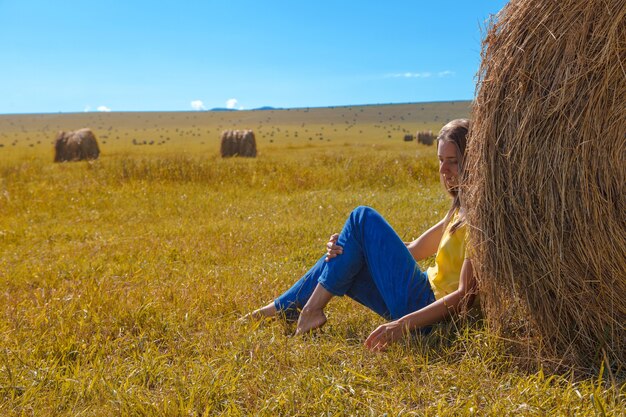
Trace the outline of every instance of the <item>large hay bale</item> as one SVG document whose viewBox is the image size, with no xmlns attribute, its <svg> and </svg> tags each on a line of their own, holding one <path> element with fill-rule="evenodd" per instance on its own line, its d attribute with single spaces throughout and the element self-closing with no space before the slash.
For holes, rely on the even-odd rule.
<svg viewBox="0 0 626 417">
<path fill-rule="evenodd" d="M 91 129 L 85 128 L 74 131 L 60 131 L 55 141 L 55 151 L 54 162 L 77 161 L 83 160 L 98 159 L 100 152 L 99 147 L 95 136 Z"/>
<path fill-rule="evenodd" d="M 220 153 L 222 157 L 242 156 L 245 157 L 256 157 L 257 153 L 256 142 L 254 132 L 250 130 L 227 130 L 222 132 L 221 141 Z"/>
<path fill-rule="evenodd" d="M 542 0 L 511 0 L 492 21 L 484 42 L 468 157 L 467 219 L 473 227 L 472 237 L 476 244 L 475 265 L 486 316 L 493 326 L 508 333 L 507 339 L 522 342 L 528 356 L 530 347 L 542 364 L 550 363 L 594 373 L 603 361 L 612 371 L 624 375 L 626 355 L 626 173 L 626 0 L 594 2 L 583 0 L 546 1 Z"/>
</svg>

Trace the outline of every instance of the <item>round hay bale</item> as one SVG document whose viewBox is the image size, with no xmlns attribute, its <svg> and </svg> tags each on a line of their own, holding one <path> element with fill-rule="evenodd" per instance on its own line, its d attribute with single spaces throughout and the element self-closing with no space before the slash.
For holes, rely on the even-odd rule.
<svg viewBox="0 0 626 417">
<path fill-rule="evenodd" d="M 589 2 L 584 0 L 545 1 L 541 0 L 511 0 L 493 20 L 484 39 L 470 144 L 467 152 L 469 177 L 466 194 L 469 209 L 467 215 L 475 245 L 474 263 L 486 317 L 493 327 L 507 333 L 505 340 L 512 340 L 538 363 L 595 373 L 604 361 L 604 369 L 624 376 L 626 355 L 626 169 L 626 1 Z"/>
<path fill-rule="evenodd" d="M 54 162 L 77 161 L 98 159 L 100 152 L 99 147 L 94 133 L 88 128 L 83 128 L 78 130 L 69 132 L 63 131 L 59 132 L 55 141 L 55 151 Z"/>
<path fill-rule="evenodd" d="M 222 132 L 220 152 L 222 157 L 242 156 L 245 157 L 256 157 L 257 153 L 256 142 L 254 132 L 251 130 L 226 130 Z"/>
<path fill-rule="evenodd" d="M 409 142 L 414 140 L 414 136 L 411 134 L 405 134 L 403 139 L 405 142 Z"/>
</svg>

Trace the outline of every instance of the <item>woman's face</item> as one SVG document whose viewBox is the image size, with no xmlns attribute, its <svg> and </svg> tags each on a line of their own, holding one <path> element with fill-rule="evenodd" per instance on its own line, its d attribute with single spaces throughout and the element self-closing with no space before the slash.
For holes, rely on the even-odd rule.
<svg viewBox="0 0 626 417">
<path fill-rule="evenodd" d="M 457 149 L 455 143 L 448 141 L 438 141 L 438 148 L 439 171 L 442 182 L 443 182 L 448 190 L 455 189 L 459 184 L 459 163 Z"/>
</svg>

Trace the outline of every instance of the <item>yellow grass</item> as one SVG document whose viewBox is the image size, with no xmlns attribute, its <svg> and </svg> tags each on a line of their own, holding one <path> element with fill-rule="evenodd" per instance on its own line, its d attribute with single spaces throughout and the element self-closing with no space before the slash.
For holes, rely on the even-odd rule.
<svg viewBox="0 0 626 417">
<path fill-rule="evenodd" d="M 194 113 L 0 116 L 0 211 L 0 415 L 190 415 L 508 415 L 622 415 L 625 411 L 624 387 L 602 375 L 588 381 L 519 370 L 496 338 L 479 322 L 440 325 L 431 336 L 406 341 L 379 355 L 362 348 L 363 339 L 383 320 L 347 298 L 335 300 L 328 308 L 329 323 L 320 334 L 303 338 L 291 337 L 292 328 L 282 322 L 235 322 L 242 314 L 271 300 L 300 276 L 322 253 L 327 236 L 339 229 L 354 205 L 369 204 L 383 213 L 405 240 L 413 239 L 445 213 L 448 202 L 438 185 L 435 148 L 404 141 L 400 130 L 386 138 L 387 127 L 375 127 L 376 121 L 356 123 L 346 131 L 309 141 L 296 117 L 305 117 L 304 109 L 296 116 L 274 112 L 281 123 L 268 122 L 264 134 L 258 134 L 258 159 L 219 159 L 219 132 L 225 128 L 246 128 L 241 124 L 215 126 L 211 117 L 259 118 L 251 112 L 211 115 Z M 94 162 L 52 164 L 52 142 L 55 130 L 81 128 L 84 117 L 102 121 L 91 125 L 101 142 L 102 158 Z M 157 134 L 172 138 L 163 145 L 131 145 L 133 133 L 142 141 Z M 363 111 L 387 118 L 399 115 L 396 106 L 365 107 Z M 417 113 L 400 128 L 415 131 L 423 124 Z M 320 118 L 307 134 L 334 131 Z M 330 121 L 346 108 L 323 109 Z M 427 121 L 425 129 L 439 129 L 433 121 Z"/>
</svg>

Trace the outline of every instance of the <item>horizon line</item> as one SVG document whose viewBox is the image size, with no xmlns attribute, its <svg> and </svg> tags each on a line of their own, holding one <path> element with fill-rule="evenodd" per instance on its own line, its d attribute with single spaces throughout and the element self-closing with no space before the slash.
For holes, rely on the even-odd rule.
<svg viewBox="0 0 626 417">
<path fill-rule="evenodd" d="M 225 112 L 240 112 L 263 111 L 282 111 L 312 109 L 327 109 L 353 107 L 384 106 L 393 105 L 428 104 L 440 103 L 461 102 L 473 102 L 475 99 L 457 99 L 453 100 L 437 100 L 427 101 L 405 102 L 393 102 L 379 103 L 359 104 L 337 105 L 315 106 L 289 107 L 281 107 L 265 106 L 249 109 L 229 109 L 225 107 L 216 107 L 204 110 L 121 110 L 117 111 L 113 110 L 109 111 L 74 111 L 66 112 L 62 111 L 54 112 L 35 112 L 13 113 L 0 113 L 0 116 L 38 115 L 55 115 L 93 114 L 130 113 L 194 113 Z"/>
</svg>

